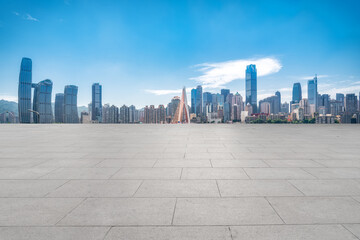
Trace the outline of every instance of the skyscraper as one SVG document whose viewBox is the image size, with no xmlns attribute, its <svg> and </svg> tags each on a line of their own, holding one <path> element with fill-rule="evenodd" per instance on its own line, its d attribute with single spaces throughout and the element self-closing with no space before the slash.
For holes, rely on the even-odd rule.
<svg viewBox="0 0 360 240">
<path fill-rule="evenodd" d="M 340 93 L 336 93 L 336 101 L 338 101 L 342 103 L 342 107 L 344 107 L 344 104 L 345 98 L 344 94 Z"/>
<path fill-rule="evenodd" d="M 196 90 L 195 88 L 191 90 L 191 113 L 196 113 Z"/>
<path fill-rule="evenodd" d="M 330 114 L 330 95 L 326 94 L 322 94 L 324 95 L 321 95 L 321 103 L 320 101 L 319 106 L 324 106 L 325 112 L 325 114 Z"/>
<path fill-rule="evenodd" d="M 357 110 L 357 104 L 358 104 L 357 100 L 357 96 L 354 94 L 346 94 L 345 101 L 345 111 L 350 114 L 354 114 Z"/>
<path fill-rule="evenodd" d="M 293 87 L 292 98 L 292 103 L 299 103 L 302 98 L 302 94 L 301 85 L 300 83 L 294 83 Z"/>
<path fill-rule="evenodd" d="M 317 75 L 315 75 L 315 76 L 312 80 L 308 80 L 308 101 L 309 105 L 314 105 L 315 111 L 316 112 L 319 105 L 318 101 L 317 80 Z"/>
<path fill-rule="evenodd" d="M 278 91 L 276 91 L 275 94 L 278 98 L 279 106 L 278 107 L 280 113 L 281 110 L 281 93 Z"/>
<path fill-rule="evenodd" d="M 257 72 L 256 65 L 255 65 L 252 64 L 247 66 L 246 71 L 245 90 L 246 88 L 246 100 L 245 104 L 251 104 L 253 112 L 254 113 L 258 112 L 257 111 Z"/>
<path fill-rule="evenodd" d="M 34 86 L 34 91 L 33 108 L 34 112 L 33 117 L 35 123 L 52 123 L 53 121 L 52 105 L 51 101 L 52 87 L 52 81 L 48 79 L 42 81 L 35 85 Z"/>
<path fill-rule="evenodd" d="M 78 87 L 73 85 L 66 85 L 64 89 L 64 123 L 79 123 L 79 119 L 77 107 L 77 99 Z"/>
<path fill-rule="evenodd" d="M 55 97 L 55 123 L 63 123 L 64 121 L 64 94 L 62 93 L 57 93 Z"/>
<path fill-rule="evenodd" d="M 196 104 L 195 111 L 197 112 L 195 112 L 198 116 L 202 114 L 203 107 L 202 109 L 203 103 L 203 97 L 202 86 L 200 85 L 198 85 L 196 89 Z"/>
<path fill-rule="evenodd" d="M 31 110 L 31 99 L 32 77 L 32 60 L 29 58 L 22 58 L 20 69 L 19 79 L 18 92 L 18 107 L 19 119 L 20 123 L 30 123 L 30 118 L 31 114 L 29 110 L 30 108 Z"/>
<path fill-rule="evenodd" d="M 212 94 L 209 92 L 204 92 L 203 95 L 203 111 L 204 113 L 207 106 L 210 107 L 211 110 L 212 100 Z"/>
<path fill-rule="evenodd" d="M 98 83 L 94 83 L 92 86 L 92 121 L 96 121 L 100 123 L 102 122 L 102 86 Z"/>
<path fill-rule="evenodd" d="M 228 89 L 221 89 L 221 95 L 225 96 L 224 97 L 224 102 L 228 101 L 227 100 L 227 96 L 230 94 L 230 90 Z"/>
</svg>

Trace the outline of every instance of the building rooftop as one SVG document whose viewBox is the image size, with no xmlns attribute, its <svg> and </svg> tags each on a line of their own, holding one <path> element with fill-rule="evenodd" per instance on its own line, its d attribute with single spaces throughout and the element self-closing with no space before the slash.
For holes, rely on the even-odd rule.
<svg viewBox="0 0 360 240">
<path fill-rule="evenodd" d="M 231 240 L 300 239 L 353 240 L 360 239 L 360 127 L 352 125 L 245 125 L 238 124 L 202 125 L 107 125 L 103 124 L 77 125 L 54 124 L 50 125 L 3 125 L 0 129 L 0 239 L 33 240 L 65 239 L 88 240 L 198 239 L 209 240 L 227 239 Z"/>
</svg>

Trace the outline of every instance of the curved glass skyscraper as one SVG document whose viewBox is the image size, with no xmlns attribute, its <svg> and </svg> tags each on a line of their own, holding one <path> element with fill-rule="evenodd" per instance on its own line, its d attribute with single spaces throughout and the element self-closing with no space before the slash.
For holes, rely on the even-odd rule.
<svg viewBox="0 0 360 240">
<path fill-rule="evenodd" d="M 46 79 L 34 85 L 34 91 L 33 110 L 35 111 L 33 114 L 33 118 L 35 123 L 52 123 L 53 121 L 53 117 L 51 101 L 52 87 L 53 84 L 51 80 L 47 79 Z"/>
<path fill-rule="evenodd" d="M 257 72 L 256 65 L 252 64 L 247 66 L 246 71 L 245 90 L 246 88 L 246 103 L 244 104 L 251 104 L 253 109 L 253 113 L 257 113 Z"/>
<path fill-rule="evenodd" d="M 62 93 L 57 93 L 55 97 L 55 122 L 58 123 L 63 123 L 64 121 L 64 94 Z"/>
<path fill-rule="evenodd" d="M 31 99 L 32 77 L 32 60 L 29 58 L 22 58 L 20 69 L 19 79 L 18 92 L 18 105 L 19 119 L 20 123 L 30 123 L 30 118 L 31 114 L 29 110 L 30 108 L 31 110 Z"/>
<path fill-rule="evenodd" d="M 79 120 L 77 106 L 77 99 L 78 87 L 73 85 L 66 85 L 64 91 L 64 123 L 79 123 Z"/>
</svg>

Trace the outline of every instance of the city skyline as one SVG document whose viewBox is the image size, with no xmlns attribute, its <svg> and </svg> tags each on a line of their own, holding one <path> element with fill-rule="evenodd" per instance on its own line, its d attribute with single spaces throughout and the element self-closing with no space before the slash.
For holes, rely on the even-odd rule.
<svg viewBox="0 0 360 240">
<path fill-rule="evenodd" d="M 25 56 L 33 60 L 33 83 L 48 79 L 53 81 L 53 100 L 56 93 L 63 91 L 63 86 L 73 84 L 79 87 L 78 98 L 78 106 L 87 106 L 91 97 L 91 84 L 99 82 L 103 85 L 103 103 L 134 105 L 139 108 L 150 103 L 156 105 L 165 104 L 174 96 L 180 96 L 182 86 L 188 86 L 187 93 L 190 97 L 190 89 L 202 84 L 205 92 L 218 92 L 224 88 L 231 89 L 245 97 L 245 76 L 242 68 L 250 64 L 256 64 L 258 72 L 258 101 L 270 96 L 277 90 L 281 92 L 283 102 L 291 100 L 293 82 L 301 82 L 303 97 L 307 96 L 307 82 L 317 73 L 319 78 L 318 92 L 322 94 L 327 93 L 334 99 L 336 92 L 349 93 L 360 91 L 359 48 L 360 28 L 352 23 L 360 21 L 357 13 L 360 3 L 352 1 L 340 3 L 326 1 L 289 3 L 284 1 L 253 3 L 249 1 L 240 1 L 206 2 L 189 4 L 181 2 L 177 3 L 155 2 L 151 4 L 141 1 L 136 4 L 111 2 L 101 4 L 96 2 L 70 1 L 51 3 L 40 1 L 4 1 L 1 9 L 0 28 L 1 40 L 0 48 L 3 57 L 0 61 L 0 99 L 17 100 L 16 87 L 18 83 L 18 71 L 19 59 Z M 201 19 L 214 19 L 205 22 Z"/>
</svg>

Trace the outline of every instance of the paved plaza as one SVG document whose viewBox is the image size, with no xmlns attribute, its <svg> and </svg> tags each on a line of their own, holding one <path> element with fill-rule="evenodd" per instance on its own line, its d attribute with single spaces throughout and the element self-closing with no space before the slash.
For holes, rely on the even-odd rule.
<svg viewBox="0 0 360 240">
<path fill-rule="evenodd" d="M 354 125 L 253 125 L 231 124 L 209 125 L 59 125 L 3 125 L 0 130 L 0 239 L 61 240 L 65 239 L 88 240 L 180 240 L 191 239 L 214 240 L 289 240 L 353 240 L 360 239 L 360 126 Z"/>
</svg>

